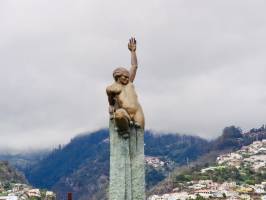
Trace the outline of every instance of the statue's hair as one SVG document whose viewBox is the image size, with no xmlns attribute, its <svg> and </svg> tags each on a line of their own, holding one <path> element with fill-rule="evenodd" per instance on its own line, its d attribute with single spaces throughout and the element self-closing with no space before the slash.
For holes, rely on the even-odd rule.
<svg viewBox="0 0 266 200">
<path fill-rule="evenodd" d="M 126 68 L 120 67 L 118 68 L 116 68 L 113 72 L 113 76 L 116 81 L 117 79 L 117 78 L 123 75 L 124 76 L 128 77 L 129 78 L 130 73 L 129 72 Z"/>
</svg>

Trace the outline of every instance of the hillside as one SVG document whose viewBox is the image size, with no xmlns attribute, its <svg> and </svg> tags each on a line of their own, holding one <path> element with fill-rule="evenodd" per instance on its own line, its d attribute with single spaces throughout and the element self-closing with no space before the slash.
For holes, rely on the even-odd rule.
<svg viewBox="0 0 266 200">
<path fill-rule="evenodd" d="M 58 197 L 63 196 L 68 192 L 73 192 L 74 198 L 82 199 L 90 196 L 90 199 L 105 199 L 105 192 L 108 184 L 109 168 L 109 135 L 108 130 L 104 129 L 93 133 L 81 135 L 71 140 L 71 142 L 62 148 L 56 149 L 44 159 L 37 164 L 31 167 L 25 171 L 26 176 L 31 184 L 38 187 L 51 189 L 58 192 Z M 156 157 L 166 163 L 164 167 L 159 168 L 155 168 L 151 166 L 147 166 L 147 175 L 146 180 L 147 184 L 147 188 L 149 188 L 156 184 L 167 176 L 168 172 L 172 170 L 175 166 L 184 164 L 189 160 L 194 160 L 207 151 L 208 151 L 208 141 L 195 136 L 189 136 L 174 134 L 155 135 L 148 130 L 145 134 L 145 152 L 146 156 Z"/>
<path fill-rule="evenodd" d="M 175 182 L 174 177 L 178 176 L 184 172 L 187 172 L 188 168 L 191 170 L 197 170 L 207 166 L 215 164 L 216 159 L 219 155 L 238 150 L 243 146 L 250 145 L 253 141 L 266 139 L 266 128 L 263 124 L 263 126 L 257 129 L 253 128 L 249 131 L 245 133 L 242 133 L 241 128 L 233 126 L 225 127 L 221 136 L 214 140 L 209 142 L 208 147 L 209 145 L 209 151 L 204 154 L 197 159 L 193 162 L 189 163 L 189 166 L 181 166 L 176 167 L 169 175 L 168 177 L 156 185 L 148 191 L 148 195 L 155 194 L 161 194 L 169 192 L 173 190 L 175 186 L 174 182 Z"/>
<path fill-rule="evenodd" d="M 153 190 L 150 194 L 149 200 L 154 200 L 191 199 L 265 199 L 266 189 L 266 140 L 256 141 L 247 146 L 242 146 L 240 150 L 228 153 L 224 153 L 217 156 L 214 163 L 210 166 L 194 166 L 176 170 L 172 173 L 167 182 L 161 183 L 160 189 L 157 185 L 157 190 Z M 168 186 L 167 191 L 163 191 L 163 186 Z"/>
<path fill-rule="evenodd" d="M 21 183 L 25 183 L 27 182 L 24 176 L 12 167 L 11 167 L 7 161 L 0 161 L 0 183 L 8 183 L 12 182 Z"/>
<path fill-rule="evenodd" d="M 107 129 L 103 129 L 92 133 L 87 133 L 73 138 L 70 143 L 62 147 L 60 146 L 38 162 L 25 168 L 21 168 L 25 173 L 27 178 L 32 185 L 39 188 L 46 188 L 57 192 L 57 198 L 65 197 L 67 192 L 72 192 L 75 199 L 102 199 L 106 199 L 106 193 L 108 184 L 109 170 L 109 134 Z M 198 137 L 171 133 L 167 134 L 154 134 L 150 131 L 146 131 L 145 136 L 146 186 L 148 193 L 156 191 L 161 192 L 170 191 L 174 185 L 171 181 L 172 172 L 186 170 L 187 166 L 194 167 L 206 166 L 215 162 L 215 158 L 220 154 L 239 149 L 244 145 L 252 143 L 253 140 L 265 137 L 265 129 L 254 129 L 252 133 L 243 134 L 240 128 L 232 126 L 224 128 L 222 135 L 213 141 L 208 141 Z"/>
</svg>

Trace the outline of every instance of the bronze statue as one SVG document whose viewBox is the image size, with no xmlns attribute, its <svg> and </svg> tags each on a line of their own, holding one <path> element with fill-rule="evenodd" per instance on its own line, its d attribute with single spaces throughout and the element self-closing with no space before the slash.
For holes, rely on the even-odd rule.
<svg viewBox="0 0 266 200">
<path fill-rule="evenodd" d="M 111 85 L 107 87 L 106 91 L 108 96 L 110 117 L 109 123 L 110 141 L 110 171 L 109 194 L 109 200 L 145 200 L 145 175 L 144 152 L 144 115 L 141 107 L 138 101 L 137 95 L 133 83 L 137 69 L 136 44 L 135 38 L 131 38 L 128 44 L 128 48 L 131 53 L 131 67 L 130 71 L 124 68 L 118 68 L 113 71 L 113 75 L 115 82 Z"/>
<path fill-rule="evenodd" d="M 140 128 L 144 129 L 145 122 L 143 113 L 142 108 L 138 101 L 137 95 L 134 87 L 133 82 L 135 78 L 138 65 L 137 61 L 136 50 L 136 42 L 135 38 L 131 38 L 128 44 L 128 48 L 131 53 L 131 67 L 130 71 L 122 67 L 118 68 L 113 71 L 113 75 L 115 82 L 111 85 L 107 87 L 106 91 L 108 96 L 109 106 L 109 111 L 111 116 L 114 120 L 116 128 L 117 128 L 119 133 L 125 137 L 128 137 L 128 130 L 131 125 L 139 126 Z"/>
</svg>

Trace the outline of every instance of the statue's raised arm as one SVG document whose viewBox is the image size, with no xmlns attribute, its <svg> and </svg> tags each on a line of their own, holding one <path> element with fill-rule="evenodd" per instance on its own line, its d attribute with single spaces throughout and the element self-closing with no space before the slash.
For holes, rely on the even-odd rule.
<svg viewBox="0 0 266 200">
<path fill-rule="evenodd" d="M 132 39 L 131 37 L 128 44 L 128 48 L 131 53 L 131 62 L 130 75 L 129 79 L 132 83 L 133 82 L 135 78 L 138 65 L 136 53 L 136 43 L 137 45 L 136 39 L 132 37 Z"/>
</svg>

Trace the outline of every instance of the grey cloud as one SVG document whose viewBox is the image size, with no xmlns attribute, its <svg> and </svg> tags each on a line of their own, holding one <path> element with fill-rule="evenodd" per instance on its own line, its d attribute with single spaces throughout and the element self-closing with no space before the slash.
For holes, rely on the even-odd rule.
<svg viewBox="0 0 266 200">
<path fill-rule="evenodd" d="M 0 2 L 0 59 L 0 91 L 1 95 L 0 106 L 0 148 L 43 148 L 66 142 L 77 133 L 107 127 L 108 120 L 105 87 L 112 82 L 111 71 L 118 66 L 129 66 L 130 59 L 126 44 L 128 37 L 136 35 L 138 42 L 138 53 L 140 66 L 135 84 L 145 111 L 148 129 L 196 134 L 210 138 L 218 136 L 224 126 L 234 124 L 246 129 L 258 126 L 265 122 L 266 72 L 265 64 L 266 40 L 266 18 L 264 1 L 215 1 L 211 0 L 199 1 L 139 1 L 130 2 L 122 0 L 116 1 L 99 0 L 85 1 L 32 1 L 11 1 L 5 0 Z"/>
</svg>

